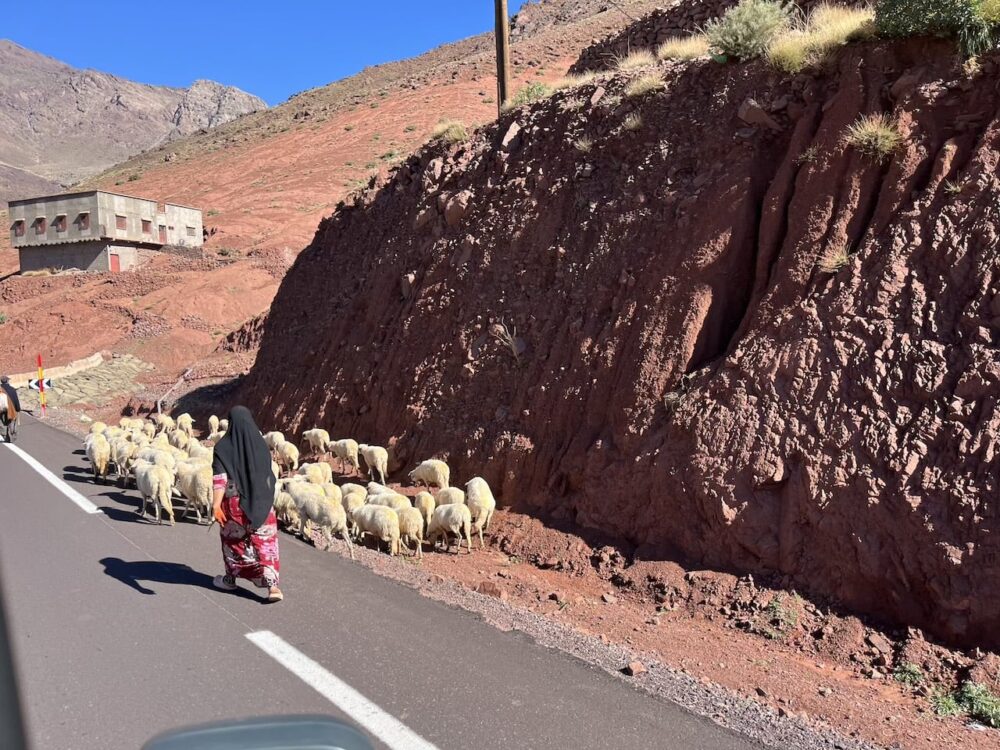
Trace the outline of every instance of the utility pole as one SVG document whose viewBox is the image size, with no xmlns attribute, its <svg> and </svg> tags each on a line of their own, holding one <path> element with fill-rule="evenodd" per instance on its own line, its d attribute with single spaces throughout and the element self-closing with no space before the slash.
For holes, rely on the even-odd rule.
<svg viewBox="0 0 1000 750">
<path fill-rule="evenodd" d="M 502 113 L 502 109 L 510 97 L 510 30 L 507 0 L 495 0 L 496 22 L 497 71 L 498 111 Z"/>
</svg>

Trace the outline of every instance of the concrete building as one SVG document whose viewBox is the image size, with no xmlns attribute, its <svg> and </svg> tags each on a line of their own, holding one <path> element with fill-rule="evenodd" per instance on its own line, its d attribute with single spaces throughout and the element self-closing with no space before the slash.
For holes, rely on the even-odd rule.
<svg viewBox="0 0 1000 750">
<path fill-rule="evenodd" d="M 119 272 L 138 266 L 144 250 L 157 250 L 164 247 L 199 248 L 203 245 L 202 212 L 198 209 L 103 191 L 94 190 L 12 201 L 8 203 L 11 243 L 18 251 L 21 272 L 56 268 Z"/>
</svg>

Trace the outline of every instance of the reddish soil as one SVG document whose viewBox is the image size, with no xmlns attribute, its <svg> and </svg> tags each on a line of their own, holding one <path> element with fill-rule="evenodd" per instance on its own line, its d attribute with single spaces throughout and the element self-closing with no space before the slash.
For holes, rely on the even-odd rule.
<svg viewBox="0 0 1000 750">
<path fill-rule="evenodd" d="M 662 64 L 666 92 L 616 102 L 628 81 L 607 77 L 503 118 L 460 147 L 430 147 L 405 163 L 383 189 L 371 190 L 326 221 L 285 278 L 272 307 L 257 362 L 240 393 L 291 432 L 320 424 L 339 434 L 388 445 L 396 471 L 430 455 L 447 458 L 458 478 L 484 474 L 512 507 L 611 535 L 639 561 L 685 559 L 716 568 L 780 574 L 784 583 L 858 611 L 920 627 L 956 645 L 997 646 L 999 542 L 991 537 L 997 462 L 991 393 L 1000 371 L 993 342 L 996 253 L 990 248 L 996 64 L 985 59 L 979 80 L 968 79 L 946 43 L 851 47 L 830 70 L 787 79 L 760 65 Z M 887 110 L 900 120 L 907 145 L 883 165 L 843 146 L 844 133 L 860 114 Z M 845 247 L 851 254 L 838 274 L 821 271 L 822 259 Z M 501 322 L 517 328 L 512 347 L 503 346 Z M 573 145 L 584 134 L 595 142 L 590 154 Z M 316 300 L 326 301 L 327 317 L 314 315 Z M 351 275 L 326 272 L 349 263 Z"/>
</svg>

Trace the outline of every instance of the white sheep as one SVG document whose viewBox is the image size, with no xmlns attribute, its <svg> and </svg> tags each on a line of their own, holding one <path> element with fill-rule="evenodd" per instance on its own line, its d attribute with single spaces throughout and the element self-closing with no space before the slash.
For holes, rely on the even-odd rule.
<svg viewBox="0 0 1000 750">
<path fill-rule="evenodd" d="M 136 512 L 144 517 L 147 502 L 153 502 L 157 523 L 162 523 L 161 514 L 161 508 L 168 515 L 171 525 L 174 525 L 174 516 L 171 495 L 173 487 L 173 478 L 171 474 L 165 467 L 156 465 L 143 460 L 137 460 L 133 466 L 137 487 L 142 501 Z"/>
<path fill-rule="evenodd" d="M 375 479 L 375 474 L 378 473 L 378 481 L 384 484 L 386 480 L 388 461 L 388 453 L 386 449 L 378 446 L 372 446 L 365 444 L 358 445 L 360 456 L 364 459 L 368 469 L 369 479 Z"/>
<path fill-rule="evenodd" d="M 322 484 L 322 488 L 326 496 L 338 503 L 341 502 L 343 495 L 341 488 L 332 482 Z"/>
<path fill-rule="evenodd" d="M 211 517 L 213 488 L 212 471 L 211 465 L 201 460 L 196 459 L 177 463 L 176 486 L 186 501 L 185 508 L 181 516 L 181 521 L 186 517 L 190 509 L 194 509 L 199 523 L 202 523 L 203 513 L 206 519 Z"/>
<path fill-rule="evenodd" d="M 466 482 L 466 491 L 465 502 L 471 512 L 473 528 L 479 535 L 481 546 L 484 548 L 483 531 L 488 529 L 496 508 L 496 501 L 486 480 L 481 477 L 475 477 Z"/>
<path fill-rule="evenodd" d="M 264 437 L 265 442 L 272 451 L 276 451 L 277 447 L 286 441 L 283 433 L 276 431 L 272 431 L 265 434 Z"/>
<path fill-rule="evenodd" d="M 340 462 L 340 469 L 341 473 L 345 472 L 348 465 L 354 473 L 359 473 L 360 466 L 359 457 L 359 445 L 355 440 L 347 438 L 339 440 L 331 444 L 331 449 Z"/>
<path fill-rule="evenodd" d="M 422 547 L 424 528 L 424 520 L 420 511 L 413 507 L 408 506 L 397 510 L 397 515 L 399 520 L 400 542 L 408 548 L 408 543 L 412 540 L 415 544 L 415 553 L 419 558 L 423 558 Z"/>
<path fill-rule="evenodd" d="M 217 432 L 219 429 L 220 420 L 215 414 L 211 414 L 208 419 L 209 431 L 210 434 Z"/>
<path fill-rule="evenodd" d="M 447 464 L 443 461 L 435 459 L 430 459 L 422 462 L 413 470 L 408 474 L 411 481 L 418 485 L 423 485 L 428 487 L 435 486 L 444 489 L 449 487 L 450 470 Z"/>
<path fill-rule="evenodd" d="M 89 430 L 89 434 L 102 434 L 107 427 L 106 423 L 99 421 L 94 421 L 90 426 Z"/>
<path fill-rule="evenodd" d="M 148 439 L 152 439 L 156 433 L 156 427 L 154 423 L 148 421 L 144 421 L 142 428 L 142 432 Z"/>
<path fill-rule="evenodd" d="M 190 436 L 179 428 L 171 432 L 168 437 L 169 443 L 172 446 L 180 450 L 185 450 L 190 440 Z"/>
<path fill-rule="evenodd" d="M 347 492 L 342 495 L 341 502 L 350 523 L 351 532 L 357 539 L 358 535 L 358 528 L 353 519 L 353 514 L 356 509 L 366 505 L 366 498 L 364 494 L 356 492 Z"/>
<path fill-rule="evenodd" d="M 287 529 L 298 528 L 301 524 L 301 519 L 299 511 L 293 499 L 289 493 L 278 489 L 275 497 L 274 508 L 277 520 L 280 523 Z"/>
<path fill-rule="evenodd" d="M 318 428 L 314 428 L 303 432 L 303 439 L 306 441 L 314 455 L 319 455 L 328 453 L 331 441 L 329 434 L 326 430 Z"/>
<path fill-rule="evenodd" d="M 353 519 L 358 528 L 360 538 L 366 533 L 372 536 L 379 542 L 387 542 L 390 555 L 398 555 L 400 534 L 398 514 L 393 510 L 385 506 L 377 505 L 365 505 L 354 510 Z"/>
<path fill-rule="evenodd" d="M 421 491 L 413 499 L 413 504 L 416 509 L 419 510 L 424 519 L 424 528 L 425 534 L 429 524 L 430 520 L 433 514 L 436 504 L 434 497 L 429 492 Z"/>
<path fill-rule="evenodd" d="M 365 489 L 366 489 L 367 494 L 371 495 L 380 494 L 394 493 L 395 491 L 385 485 L 374 482 L 369 482 Z"/>
<path fill-rule="evenodd" d="M 228 432 L 229 422 L 230 421 L 226 418 L 220 419 L 219 424 L 219 430 L 224 433 Z"/>
<path fill-rule="evenodd" d="M 439 491 L 435 498 L 436 507 L 449 504 L 465 504 L 465 492 L 459 488 L 454 487 L 450 487 Z"/>
<path fill-rule="evenodd" d="M 211 433 L 210 433 L 206 440 L 212 443 L 213 445 L 218 443 L 225 435 L 226 433 L 222 431 L 216 431 Z"/>
<path fill-rule="evenodd" d="M 298 467 L 298 474 L 307 478 L 307 480 L 320 485 L 332 482 L 332 468 L 327 462 L 318 462 L 314 463 L 305 463 Z"/>
<path fill-rule="evenodd" d="M 299 535 L 305 538 L 305 524 L 311 523 L 317 526 L 323 533 L 326 539 L 328 550 L 332 545 L 334 532 L 340 534 L 347 546 L 352 559 L 354 559 L 354 552 L 350 537 L 346 513 L 340 502 L 325 496 L 317 496 L 309 494 L 299 508 L 300 517 L 299 530 Z"/>
<path fill-rule="evenodd" d="M 103 434 L 95 433 L 91 433 L 85 443 L 85 450 L 88 460 L 90 461 L 95 480 L 105 481 L 108 473 L 109 464 L 111 460 L 111 450 L 110 445 Z"/>
<path fill-rule="evenodd" d="M 361 485 L 352 483 L 345 483 L 341 485 L 342 493 L 346 494 L 352 492 L 357 492 L 365 496 L 367 495 L 367 488 Z"/>
<path fill-rule="evenodd" d="M 154 418 L 158 432 L 165 433 L 172 431 L 177 427 L 172 417 L 161 413 L 158 413 Z"/>
<path fill-rule="evenodd" d="M 215 453 L 212 448 L 201 444 L 196 438 L 191 438 L 186 449 L 191 458 L 203 458 L 211 462 Z"/>
<path fill-rule="evenodd" d="M 176 429 L 181 432 L 185 433 L 189 438 L 193 436 L 193 419 L 191 415 L 187 413 L 184 413 L 177 418 L 176 423 Z"/>
<path fill-rule="evenodd" d="M 292 443 L 285 441 L 278 445 L 276 451 L 277 461 L 282 468 L 288 471 L 295 471 L 298 469 L 299 453 L 298 448 Z"/>
<path fill-rule="evenodd" d="M 444 537 L 446 552 L 450 547 L 450 535 L 458 536 L 458 550 L 460 554 L 463 535 L 466 540 L 470 555 L 472 550 L 471 533 L 471 514 L 468 507 L 463 504 L 452 503 L 435 508 L 429 524 L 426 536 L 426 541 L 436 548 L 437 539 Z"/>
<path fill-rule="evenodd" d="M 166 450 L 159 449 L 149 446 L 139 451 L 136 458 L 153 464 L 163 466 L 173 476 L 176 472 L 176 466 L 177 460 L 173 453 Z"/>
<path fill-rule="evenodd" d="M 412 507 L 408 498 L 397 493 L 382 493 L 384 494 L 370 495 L 367 498 L 367 504 L 380 505 L 393 508 L 395 510 Z"/>
<path fill-rule="evenodd" d="M 123 437 L 120 437 L 110 444 L 111 450 L 111 460 L 116 467 L 119 479 L 123 487 L 127 487 L 127 478 L 131 471 L 132 463 L 139 452 L 139 447 L 133 442 Z"/>
<path fill-rule="evenodd" d="M 101 434 L 110 442 L 116 438 L 125 435 L 125 430 L 118 426 L 108 426 Z"/>
</svg>

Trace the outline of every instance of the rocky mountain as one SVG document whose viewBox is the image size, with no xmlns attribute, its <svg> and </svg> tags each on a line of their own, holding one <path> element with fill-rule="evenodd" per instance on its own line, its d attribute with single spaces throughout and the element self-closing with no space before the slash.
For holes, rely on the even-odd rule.
<svg viewBox="0 0 1000 750">
<path fill-rule="evenodd" d="M 190 88 L 175 88 L 138 83 L 95 71 L 78 69 L 5 40 L 0 40 L 0 201 L 78 181 L 145 150 L 204 129 L 213 128 L 248 113 L 266 109 L 266 102 L 245 92 L 210 81 L 196 81 Z"/>
</svg>

